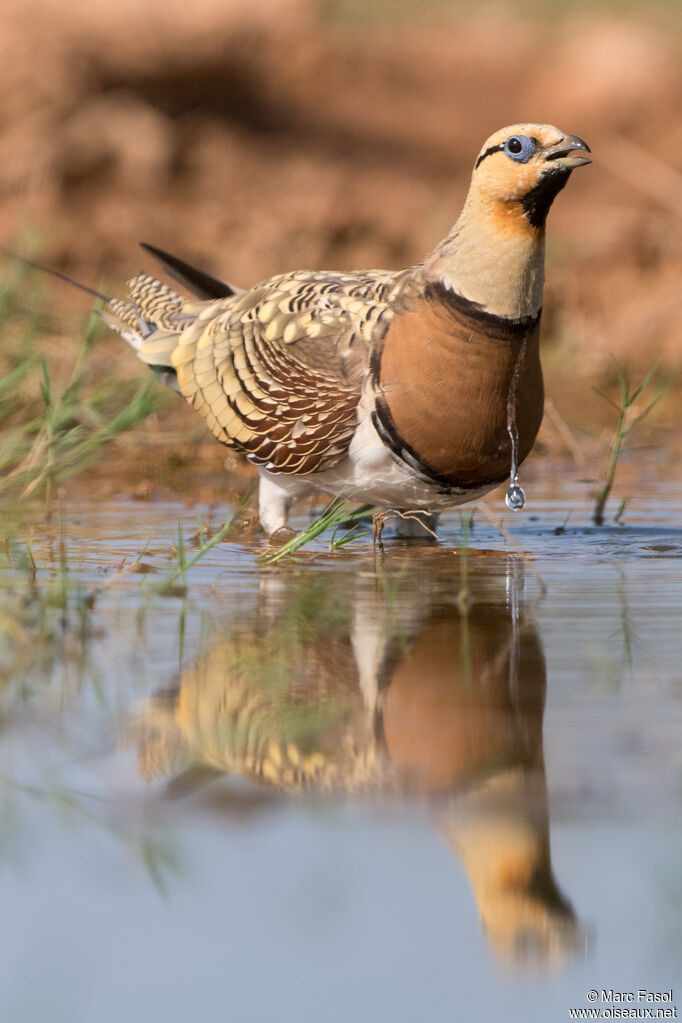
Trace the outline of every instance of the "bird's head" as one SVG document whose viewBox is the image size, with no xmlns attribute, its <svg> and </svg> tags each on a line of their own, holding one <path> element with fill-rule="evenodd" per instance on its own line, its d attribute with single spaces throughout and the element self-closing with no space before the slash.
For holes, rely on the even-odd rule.
<svg viewBox="0 0 682 1023">
<path fill-rule="evenodd" d="M 592 162 L 585 154 L 590 152 L 589 146 L 579 137 L 563 133 L 555 126 L 536 124 L 518 124 L 498 130 L 484 144 L 475 163 L 471 188 L 474 195 L 487 204 L 500 204 L 508 213 L 515 212 L 524 217 L 533 228 L 543 229 L 550 206 L 557 194 L 564 186 L 573 169 Z"/>
</svg>

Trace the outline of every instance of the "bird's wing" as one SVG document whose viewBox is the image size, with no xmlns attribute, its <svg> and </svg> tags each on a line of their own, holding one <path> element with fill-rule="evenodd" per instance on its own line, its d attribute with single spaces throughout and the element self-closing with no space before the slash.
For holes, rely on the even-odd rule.
<svg viewBox="0 0 682 1023">
<path fill-rule="evenodd" d="M 139 357 L 152 366 L 173 366 L 181 393 L 203 415 L 217 439 L 246 453 L 250 460 L 276 473 L 304 474 L 331 467 L 346 453 L 357 424 L 357 408 L 372 349 L 397 313 L 410 307 L 417 288 L 415 271 L 390 272 L 378 271 L 353 274 L 298 272 L 269 279 L 247 292 L 212 302 L 184 303 L 169 289 L 143 274 L 131 281 L 131 297 L 140 318 L 159 327 L 142 338 L 138 351 Z"/>
</svg>

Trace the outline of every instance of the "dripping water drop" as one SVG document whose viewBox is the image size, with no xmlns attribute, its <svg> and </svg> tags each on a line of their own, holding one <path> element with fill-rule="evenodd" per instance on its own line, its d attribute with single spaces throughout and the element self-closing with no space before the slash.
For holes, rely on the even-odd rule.
<svg viewBox="0 0 682 1023">
<path fill-rule="evenodd" d="M 525 505 L 526 501 L 526 496 L 522 487 L 518 484 L 517 480 L 513 478 L 507 491 L 505 498 L 505 502 L 508 508 L 514 511 L 522 510 Z"/>
<path fill-rule="evenodd" d="M 507 424 L 511 445 L 510 483 L 505 498 L 505 503 L 510 510 L 519 511 L 525 506 L 526 498 L 525 492 L 518 482 L 518 468 L 517 464 L 518 436 L 516 420 L 516 409 L 515 396 L 512 392 L 509 398 L 507 406 Z"/>
</svg>

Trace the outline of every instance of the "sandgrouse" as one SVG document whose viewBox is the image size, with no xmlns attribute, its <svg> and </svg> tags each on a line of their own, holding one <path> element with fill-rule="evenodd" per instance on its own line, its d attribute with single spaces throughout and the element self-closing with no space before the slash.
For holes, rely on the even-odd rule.
<svg viewBox="0 0 682 1023">
<path fill-rule="evenodd" d="M 271 277 L 249 290 L 241 291 L 151 246 L 145 246 L 198 300 L 188 300 L 142 271 L 129 282 L 129 301 L 107 299 L 101 316 L 135 348 L 139 358 L 163 376 L 200 412 L 218 441 L 245 454 L 260 472 L 259 517 L 268 535 L 286 527 L 291 500 L 313 489 L 372 503 L 380 508 L 425 509 L 430 513 L 480 497 L 515 472 L 532 448 L 543 413 L 543 386 L 539 355 L 539 326 L 543 296 L 545 219 L 552 202 L 576 167 L 589 163 L 587 143 L 550 125 L 520 124 L 500 130 L 488 139 L 477 157 L 465 206 L 453 229 L 422 263 L 401 271 L 326 272 L 300 271 Z"/>
</svg>

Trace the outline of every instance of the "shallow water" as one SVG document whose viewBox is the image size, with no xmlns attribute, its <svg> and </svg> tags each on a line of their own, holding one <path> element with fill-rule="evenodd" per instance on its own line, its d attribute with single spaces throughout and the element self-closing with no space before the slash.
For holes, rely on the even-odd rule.
<svg viewBox="0 0 682 1023">
<path fill-rule="evenodd" d="M 670 991 L 682 1000 L 682 560 L 681 485 L 641 480 L 624 526 L 590 527 L 588 486 L 526 486 L 530 502 L 519 516 L 490 501 L 505 534 L 479 515 L 464 554 L 457 514 L 444 518 L 437 547 L 387 542 L 385 557 L 374 562 L 366 538 L 333 556 L 318 545 L 277 569 L 259 566 L 255 546 L 219 543 L 189 572 L 185 595 L 164 596 L 154 590 L 168 571 L 179 520 L 188 538 L 196 528 L 196 511 L 180 503 L 74 500 L 46 533 L 37 514 L 31 547 L 38 569 L 33 587 L 18 544 L 4 567 L 0 691 L 0 891 L 4 938 L 0 969 L 0 1019 L 68 1021 L 227 1019 L 568 1020 L 570 1008 L 588 1008 L 587 991 L 619 991 Z M 201 513 L 220 523 L 228 506 Z M 146 574 L 128 570 L 138 555 Z"/>
</svg>

